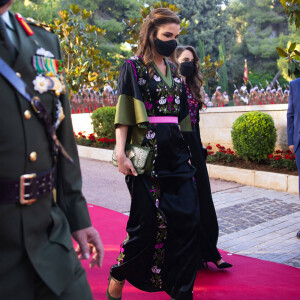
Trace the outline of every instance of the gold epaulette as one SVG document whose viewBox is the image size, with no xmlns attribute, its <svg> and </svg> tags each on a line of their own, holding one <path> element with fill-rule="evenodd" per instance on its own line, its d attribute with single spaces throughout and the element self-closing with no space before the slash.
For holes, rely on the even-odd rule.
<svg viewBox="0 0 300 300">
<path fill-rule="evenodd" d="M 30 25 L 34 25 L 34 26 L 42 28 L 47 31 L 49 32 L 53 32 L 54 31 L 50 29 L 52 28 L 47 24 L 44 22 L 40 22 L 35 20 L 31 18 L 26 18 L 26 22 Z"/>
</svg>

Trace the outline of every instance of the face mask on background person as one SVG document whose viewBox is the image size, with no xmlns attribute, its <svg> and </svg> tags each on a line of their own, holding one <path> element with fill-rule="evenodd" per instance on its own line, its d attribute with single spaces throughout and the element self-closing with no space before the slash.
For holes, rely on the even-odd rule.
<svg viewBox="0 0 300 300">
<path fill-rule="evenodd" d="M 177 41 L 175 40 L 163 41 L 157 38 L 154 42 L 157 52 L 161 55 L 168 57 L 173 53 L 177 46 Z"/>
<path fill-rule="evenodd" d="M 1 7 L 7 4 L 10 0 L 0 0 L 0 7 Z"/>
<path fill-rule="evenodd" d="M 195 66 L 193 61 L 188 61 L 190 62 L 182 62 L 180 65 L 180 74 L 183 76 L 188 77 L 193 75 L 195 70 Z"/>
</svg>

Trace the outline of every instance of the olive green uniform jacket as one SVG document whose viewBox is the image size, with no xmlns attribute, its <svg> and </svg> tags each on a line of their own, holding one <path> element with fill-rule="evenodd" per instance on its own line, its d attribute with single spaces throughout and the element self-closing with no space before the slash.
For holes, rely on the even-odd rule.
<svg viewBox="0 0 300 300">
<path fill-rule="evenodd" d="M 11 280 L 20 281 L 31 274 L 25 274 L 22 265 L 24 257 L 28 257 L 34 269 L 50 289 L 59 296 L 73 277 L 77 257 L 73 249 L 70 233 L 91 226 L 86 203 L 81 191 L 82 183 L 78 155 L 71 122 L 70 106 L 67 94 L 59 96 L 66 116 L 57 130 L 57 136 L 74 161 L 73 165 L 62 156 L 58 156 L 57 171 L 57 199 L 55 204 L 53 193 L 40 198 L 35 203 L 29 206 L 24 206 L 17 203 L 13 204 L 0 204 L 0 290 L 10 284 Z M 44 126 L 38 118 L 28 101 L 18 94 L 10 84 L 0 75 L 0 181 L 19 179 L 22 174 L 36 173 L 48 171 L 52 168 L 52 160 L 49 141 Z M 54 91 L 50 91 L 40 94 L 33 89 L 33 80 L 38 76 L 33 67 L 32 59 L 38 48 L 42 48 L 53 53 L 56 59 L 61 59 L 60 45 L 56 35 L 30 23 L 34 36 L 28 36 L 24 29 L 16 19 L 14 14 L 10 13 L 19 41 L 20 48 L 17 58 L 12 58 L 0 40 L 0 57 L 10 65 L 21 77 L 35 94 L 40 98 L 53 119 L 55 113 L 56 97 Z M 37 152 L 37 159 L 32 162 L 29 155 L 33 152 Z"/>
</svg>

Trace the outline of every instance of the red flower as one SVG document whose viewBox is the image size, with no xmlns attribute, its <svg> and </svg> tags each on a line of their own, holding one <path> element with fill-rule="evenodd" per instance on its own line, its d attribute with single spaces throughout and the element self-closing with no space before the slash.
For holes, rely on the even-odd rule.
<svg viewBox="0 0 300 300">
<path fill-rule="evenodd" d="M 285 156 L 285 159 L 289 160 L 290 158 L 290 157 L 287 153 Z"/>
<path fill-rule="evenodd" d="M 290 159 L 295 160 L 295 155 L 292 155 L 290 158 Z"/>
<path fill-rule="evenodd" d="M 208 149 L 206 150 L 212 150 L 212 147 L 210 146 L 205 147 Z"/>
<path fill-rule="evenodd" d="M 220 144 L 218 144 L 215 146 L 219 148 L 220 146 Z"/>
<path fill-rule="evenodd" d="M 267 158 L 273 158 L 274 157 L 273 154 L 271 154 L 267 156 L 269 157 Z"/>
<path fill-rule="evenodd" d="M 275 159 L 276 161 L 280 160 L 282 157 L 283 156 L 277 155 L 276 154 Z"/>
<path fill-rule="evenodd" d="M 90 133 L 92 134 L 89 134 L 88 139 L 92 141 L 95 141 L 95 138 L 94 133 Z"/>
<path fill-rule="evenodd" d="M 280 150 L 276 150 L 275 153 L 280 154 L 284 152 Z"/>
</svg>

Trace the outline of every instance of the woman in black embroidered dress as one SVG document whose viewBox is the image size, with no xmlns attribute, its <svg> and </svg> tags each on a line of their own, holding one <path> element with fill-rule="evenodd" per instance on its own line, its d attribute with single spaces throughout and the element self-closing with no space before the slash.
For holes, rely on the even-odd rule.
<svg viewBox="0 0 300 300">
<path fill-rule="evenodd" d="M 199 59 L 195 50 L 192 46 L 180 46 L 176 48 L 175 55 L 177 62 L 180 66 L 180 73 L 183 78 L 186 90 L 191 121 L 194 134 L 194 139 L 190 141 L 189 145 L 191 152 L 191 159 L 192 165 L 196 167 L 197 171 L 195 177 L 199 197 L 200 209 L 201 229 L 200 247 L 201 255 L 199 255 L 199 260 L 206 262 L 213 262 L 218 268 L 222 269 L 232 267 L 232 265 L 223 261 L 219 252 L 216 246 L 218 238 L 219 231 L 217 218 L 211 193 L 210 184 L 200 135 L 199 118 L 199 112 L 204 104 L 204 94 L 202 86 L 202 77 L 200 71 Z"/>
<path fill-rule="evenodd" d="M 124 282 L 126 280 L 141 290 L 152 292 L 165 291 L 174 299 L 193 300 L 193 287 L 197 270 L 197 257 L 199 253 L 199 228 L 200 218 L 196 187 L 194 179 L 195 169 L 189 162 L 189 150 L 183 138 L 192 133 L 185 89 L 174 65 L 165 58 L 170 56 L 175 50 L 181 22 L 175 13 L 165 8 L 153 9 L 141 27 L 137 56 L 132 57 L 123 64 L 118 81 L 118 101 L 115 121 L 116 129 L 116 153 L 119 169 L 125 175 L 132 202 L 127 227 L 127 237 L 121 246 L 118 264 L 111 268 L 109 286 L 107 292 L 107 299 L 120 299 Z M 149 175 L 138 175 L 131 162 L 125 155 L 124 148 L 126 141 L 136 145 L 146 146 L 154 152 L 152 168 Z"/>
</svg>

